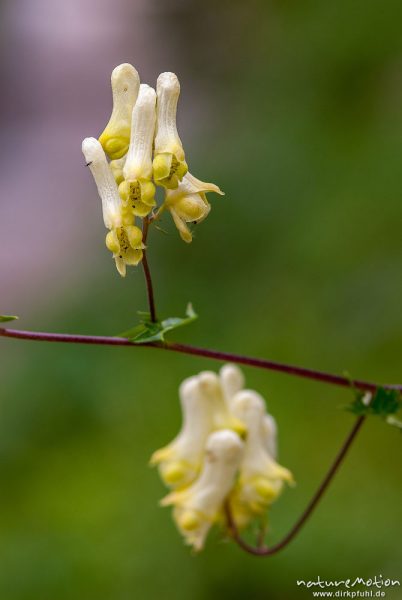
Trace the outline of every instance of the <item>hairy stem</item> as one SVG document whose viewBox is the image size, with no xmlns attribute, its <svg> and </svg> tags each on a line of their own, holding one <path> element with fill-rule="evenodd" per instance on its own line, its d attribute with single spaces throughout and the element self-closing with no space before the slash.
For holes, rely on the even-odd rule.
<svg viewBox="0 0 402 600">
<path fill-rule="evenodd" d="M 268 360 L 208 349 L 170 342 L 161 343 L 155 342 L 140 344 L 136 344 L 123 337 L 94 336 L 88 335 L 54 333 L 29 331 L 0 328 L 0 336 L 12 338 L 40 341 L 96 345 L 124 346 L 133 348 L 146 347 L 156 348 L 223 361 L 227 361 L 272 371 L 281 372 L 293 376 L 304 378 L 338 386 L 353 388 L 364 391 L 370 391 L 375 392 L 379 387 L 398 390 L 402 392 L 402 384 L 382 384 L 360 380 L 354 380 L 344 377 L 320 371 L 281 363 Z"/>
<path fill-rule="evenodd" d="M 143 254 L 142 265 L 145 277 L 147 292 L 148 302 L 150 313 L 150 317 L 152 322 L 156 322 L 157 320 L 153 287 L 151 275 L 149 266 L 147 258 L 146 250 L 144 248 Z M 145 217 L 143 220 L 143 243 L 146 244 L 148 234 L 149 222 L 149 218 Z"/>
<path fill-rule="evenodd" d="M 261 546 L 254 547 L 247 543 L 240 535 L 235 523 L 228 503 L 225 504 L 225 511 L 229 532 L 234 541 L 246 552 L 258 556 L 270 556 L 277 553 L 289 544 L 297 535 L 317 506 L 334 477 L 343 461 L 356 436 L 364 423 L 366 416 L 358 417 L 329 470 L 305 509 L 299 518 L 287 534 L 277 543 L 271 547 Z"/>
</svg>

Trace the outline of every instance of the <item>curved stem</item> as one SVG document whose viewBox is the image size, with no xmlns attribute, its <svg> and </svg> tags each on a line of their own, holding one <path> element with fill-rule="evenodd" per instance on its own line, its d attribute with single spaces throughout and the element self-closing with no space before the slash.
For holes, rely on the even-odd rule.
<svg viewBox="0 0 402 600">
<path fill-rule="evenodd" d="M 318 504 L 333 479 L 344 459 L 357 434 L 360 430 L 366 418 L 364 415 L 357 418 L 352 429 L 348 435 L 337 456 L 323 480 L 302 514 L 287 534 L 277 543 L 270 547 L 262 546 L 255 547 L 248 544 L 240 535 L 237 528 L 230 510 L 229 504 L 225 503 L 225 510 L 229 532 L 234 541 L 246 552 L 257 556 L 270 556 L 277 553 L 285 547 L 295 538 Z"/>
<path fill-rule="evenodd" d="M 147 258 L 146 250 L 144 248 L 143 254 L 142 265 L 145 277 L 147 292 L 148 302 L 150 313 L 150 317 L 152 322 L 156 322 L 157 320 L 153 287 L 152 280 Z M 143 220 L 143 243 L 146 244 L 148 234 L 149 222 L 149 218 L 145 217 Z"/>
<path fill-rule="evenodd" d="M 355 380 L 325 372 L 263 359 L 250 357 L 227 352 L 218 351 L 170 342 L 161 343 L 155 342 L 136 344 L 123 337 L 115 337 L 56 333 L 28 331 L 0 328 L 0 336 L 5 337 L 38 341 L 70 343 L 80 344 L 122 346 L 134 348 L 145 347 L 157 348 L 222 361 L 226 361 L 283 373 L 293 376 L 304 378 L 338 386 L 353 388 L 364 391 L 376 391 L 379 387 L 398 390 L 402 392 L 402 384 L 382 384 L 360 380 Z"/>
<path fill-rule="evenodd" d="M 389 384 L 381 385 L 376 383 L 360 380 L 353 380 L 347 377 L 337 375 L 312 369 L 287 364 L 269 360 L 251 357 L 225 352 L 195 347 L 188 345 L 171 342 L 166 342 L 164 348 L 177 352 L 209 358 L 222 361 L 227 361 L 235 363 L 283 373 L 294 376 L 322 382 L 338 386 L 353 388 L 364 391 L 375 391 L 380 387 L 395 389 L 402 391 L 402 385 L 396 384 L 397 385 Z"/>
</svg>

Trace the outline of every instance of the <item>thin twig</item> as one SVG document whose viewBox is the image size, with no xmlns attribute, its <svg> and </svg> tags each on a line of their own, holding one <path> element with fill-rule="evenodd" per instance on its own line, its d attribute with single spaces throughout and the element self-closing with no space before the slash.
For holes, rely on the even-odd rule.
<svg viewBox="0 0 402 600">
<path fill-rule="evenodd" d="M 333 479 L 344 459 L 350 447 L 366 418 L 364 415 L 357 418 L 352 429 L 348 435 L 337 456 L 323 480 L 302 514 L 284 538 L 274 545 L 270 547 L 263 546 L 257 547 L 252 546 L 245 541 L 240 535 L 231 513 L 229 504 L 225 503 L 225 510 L 228 527 L 231 536 L 238 545 L 246 552 L 258 556 L 270 556 L 277 553 L 285 547 L 295 538 L 318 504 Z"/>
<path fill-rule="evenodd" d="M 153 287 L 150 269 L 148 263 L 147 256 L 145 248 L 143 252 L 142 265 L 145 277 L 147 292 L 148 302 L 150 313 L 150 317 L 152 322 L 156 322 L 157 320 Z M 149 218 L 145 217 L 143 220 L 143 243 L 146 244 L 148 234 L 149 222 Z"/>
<path fill-rule="evenodd" d="M 380 387 L 388 389 L 394 389 L 402 392 L 402 384 L 382 384 L 360 380 L 352 380 L 348 378 L 316 370 L 280 363 L 264 359 L 250 357 L 227 352 L 223 352 L 170 342 L 161 343 L 155 342 L 136 344 L 123 337 L 115 337 L 57 333 L 39 332 L 0 328 L 0 336 L 12 338 L 41 341 L 96 345 L 124 346 L 133 348 L 146 347 L 156 348 L 228 362 L 246 365 L 272 371 L 281 372 L 293 376 L 304 378 L 338 386 L 352 388 L 364 391 L 375 391 Z"/>
</svg>

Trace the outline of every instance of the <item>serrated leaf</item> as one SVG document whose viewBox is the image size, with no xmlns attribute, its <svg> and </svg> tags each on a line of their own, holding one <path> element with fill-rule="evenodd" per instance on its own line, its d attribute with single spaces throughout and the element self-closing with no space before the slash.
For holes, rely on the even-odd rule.
<svg viewBox="0 0 402 600">
<path fill-rule="evenodd" d="M 363 393 L 357 393 L 354 401 L 346 408 L 357 415 L 367 415 L 372 414 L 384 417 L 397 413 L 402 407 L 401 393 L 397 390 L 379 387 L 368 404 L 366 401 L 367 395 Z"/>
<path fill-rule="evenodd" d="M 18 316 L 12 316 L 4 315 L 0 315 L 0 323 L 5 322 L 7 322 L 15 320 L 19 318 Z"/>
<path fill-rule="evenodd" d="M 170 331 L 189 324 L 198 318 L 197 314 L 194 311 L 191 303 L 189 303 L 186 310 L 186 316 L 181 318 L 179 317 L 171 317 L 161 321 L 153 322 L 151 320 L 150 313 L 146 312 L 138 312 L 141 322 L 134 327 L 120 335 L 127 338 L 134 343 L 141 344 L 152 342 L 163 342 L 165 339 L 165 334 Z"/>
</svg>

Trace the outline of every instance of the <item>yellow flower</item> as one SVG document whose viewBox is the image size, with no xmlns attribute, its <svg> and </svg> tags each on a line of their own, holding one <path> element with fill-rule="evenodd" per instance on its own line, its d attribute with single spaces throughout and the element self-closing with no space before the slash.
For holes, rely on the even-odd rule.
<svg viewBox="0 0 402 600">
<path fill-rule="evenodd" d="M 235 412 L 234 401 L 236 394 L 244 388 L 245 384 L 244 376 L 241 370 L 234 364 L 225 364 L 220 371 L 220 377 L 222 389 L 225 396 L 226 402 L 230 410 Z M 262 430 L 261 434 L 263 439 L 264 446 L 271 456 L 275 459 L 277 454 L 277 427 L 275 419 L 271 414 L 265 413 L 262 418 L 261 426 Z"/>
<path fill-rule="evenodd" d="M 131 225 L 125 225 L 113 229 L 106 235 L 106 246 L 113 254 L 118 272 L 121 276 L 125 277 L 126 273 L 126 265 L 136 266 L 143 259 L 143 250 L 145 247 L 142 241 L 142 230 L 133 224 Z"/>
<path fill-rule="evenodd" d="M 211 402 L 212 408 L 213 428 L 217 430 L 220 429 L 231 429 L 235 431 L 241 436 L 245 435 L 246 429 L 244 423 L 230 412 L 230 408 L 226 402 L 222 388 L 220 379 L 217 374 L 211 371 L 204 371 L 199 374 L 198 378 L 201 392 L 205 400 Z"/>
<path fill-rule="evenodd" d="M 143 217 L 147 215 L 156 204 L 155 199 L 155 187 L 152 181 L 152 153 L 156 115 L 155 111 L 156 97 L 155 90 L 146 84 L 141 84 L 138 98 L 132 113 L 131 133 L 129 149 L 123 165 L 117 164 L 113 167 L 116 180 L 119 180 L 119 193 L 124 207 L 131 211 L 133 215 Z"/>
<path fill-rule="evenodd" d="M 211 371 L 204 371 L 184 381 L 179 390 L 183 414 L 183 424 L 180 432 L 170 444 L 154 453 L 150 464 L 158 465 L 161 478 L 173 491 L 160 503 L 164 506 L 173 505 L 173 517 L 186 542 L 198 550 L 202 548 L 209 529 L 215 523 L 223 524 L 225 520 L 223 505 L 225 499 L 229 499 L 232 516 L 238 528 L 246 526 L 251 520 L 264 514 L 280 493 L 285 482 L 292 483 L 294 478 L 290 472 L 275 461 L 273 456 L 276 452 L 276 424 L 271 415 L 266 413 L 264 399 L 256 392 L 243 389 L 245 382 L 241 370 L 234 365 L 225 364 L 218 375 Z"/>
<path fill-rule="evenodd" d="M 284 482 L 293 483 L 293 477 L 290 471 L 277 463 L 267 450 L 263 425 L 265 413 L 265 404 L 263 398 L 256 392 L 249 390 L 244 390 L 237 393 L 233 400 L 233 410 L 235 415 L 244 422 L 247 428 L 247 435 L 243 460 L 240 466 L 239 479 L 231 498 L 231 504 L 234 516 L 240 527 L 247 522 L 246 514 L 250 517 L 261 514 L 266 510 L 279 495 L 282 490 Z"/>
<path fill-rule="evenodd" d="M 192 545 L 196 551 L 203 549 L 206 536 L 213 523 L 219 520 L 225 499 L 233 485 L 235 475 L 242 457 L 244 444 L 235 432 L 228 430 L 221 430 L 213 433 L 209 436 L 206 445 L 205 461 L 199 478 L 190 486 L 182 490 L 172 492 L 162 500 L 161 505 L 165 506 L 174 505 L 173 517 L 179 530 L 183 536 L 187 544 Z"/>
<path fill-rule="evenodd" d="M 183 420 L 181 431 L 171 443 L 165 447 L 156 451 L 151 458 L 151 465 L 159 465 L 159 471 L 162 479 L 167 486 L 175 488 L 188 484 L 193 481 L 200 471 L 204 453 L 206 441 L 213 427 L 212 418 L 212 402 L 202 394 L 198 377 L 194 376 L 183 381 L 179 389 Z"/>
<path fill-rule="evenodd" d="M 188 172 L 175 190 L 170 189 L 166 190 L 166 196 L 164 205 L 170 212 L 181 237 L 185 242 L 190 243 L 192 240 L 192 234 L 187 223 L 197 224 L 204 220 L 207 216 L 210 210 L 210 206 L 206 198 L 206 192 L 214 192 L 222 195 L 224 194 L 216 184 L 202 182 Z"/>
<path fill-rule="evenodd" d="M 111 81 L 113 100 L 113 107 L 110 119 L 99 140 L 110 159 L 119 159 L 125 155 L 129 146 L 131 122 L 132 111 L 137 98 L 140 84 L 138 73 L 132 65 L 125 63 L 116 67 L 113 71 L 111 77 Z"/>
<path fill-rule="evenodd" d="M 102 203 L 103 217 L 106 228 L 110 230 L 106 237 L 106 246 L 113 254 L 118 272 L 124 277 L 126 273 L 126 265 L 136 265 L 141 261 L 143 254 L 142 231 L 134 225 L 134 217 L 125 211 L 120 199 L 116 183 L 100 142 L 94 138 L 84 138 L 82 145 L 82 150 L 95 181 Z"/>
<path fill-rule="evenodd" d="M 180 85 L 177 76 L 173 73 L 167 72 L 162 74 L 158 77 L 157 84 L 157 125 L 155 141 L 155 155 L 153 163 L 154 178 L 156 183 L 170 189 L 176 188 L 188 169 L 182 144 L 177 131 L 176 119 L 177 105 L 180 92 Z"/>
</svg>

